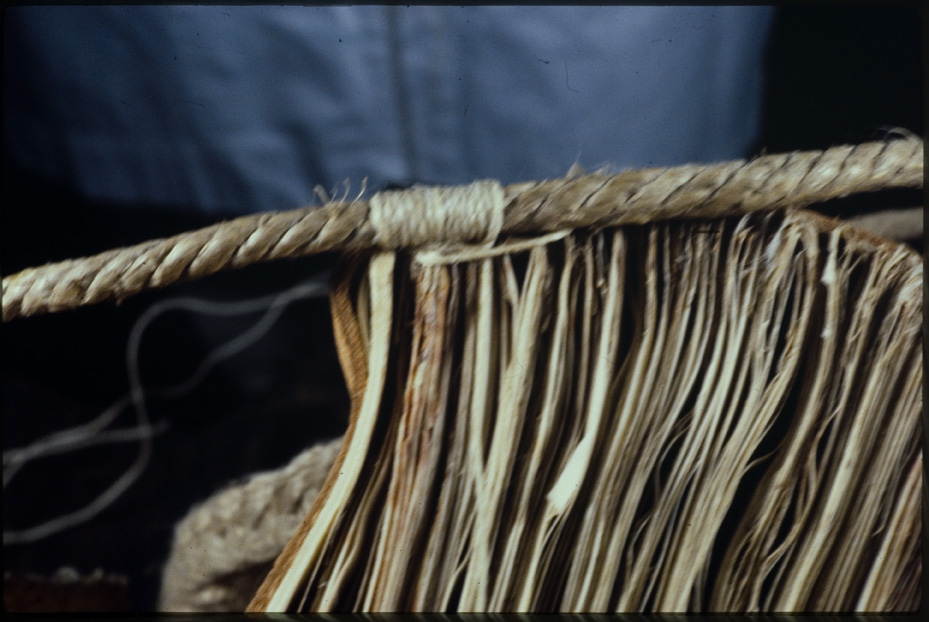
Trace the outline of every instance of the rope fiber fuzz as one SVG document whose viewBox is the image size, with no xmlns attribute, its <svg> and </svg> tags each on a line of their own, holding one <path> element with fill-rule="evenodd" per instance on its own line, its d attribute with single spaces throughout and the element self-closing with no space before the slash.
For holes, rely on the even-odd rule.
<svg viewBox="0 0 929 622">
<path fill-rule="evenodd" d="M 765 209 L 794 209 L 850 194 L 895 188 L 921 188 L 923 180 L 923 141 L 917 137 L 909 136 L 892 140 L 836 147 L 823 151 L 792 152 L 711 165 L 694 165 L 626 171 L 614 175 L 596 174 L 538 182 L 515 183 L 503 188 L 502 224 L 497 228 L 498 209 L 473 214 L 455 209 L 462 218 L 440 226 L 433 205 L 454 205 L 450 190 L 416 191 L 399 202 L 385 192 L 369 202 L 358 200 L 282 212 L 253 214 L 195 231 L 91 256 L 27 269 L 2 279 L 3 321 L 41 313 L 61 311 L 108 300 L 118 300 L 180 280 L 194 280 L 222 270 L 240 268 L 256 262 L 336 251 L 364 251 L 378 246 L 395 250 L 405 247 L 468 241 L 454 236 L 489 239 L 493 235 L 534 235 L 581 227 L 601 227 L 669 220 L 737 216 Z M 405 201 L 427 207 L 418 215 L 410 206 L 408 223 L 402 228 L 384 214 L 388 208 L 402 207 Z M 488 196 L 495 206 L 499 198 L 495 185 L 480 181 L 469 190 L 454 190 L 459 197 Z M 437 240 L 429 237 L 434 230 L 440 232 Z"/>
</svg>

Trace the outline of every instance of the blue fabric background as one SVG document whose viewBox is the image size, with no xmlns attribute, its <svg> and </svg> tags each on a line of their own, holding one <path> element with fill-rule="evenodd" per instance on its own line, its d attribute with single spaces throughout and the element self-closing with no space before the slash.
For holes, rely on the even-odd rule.
<svg viewBox="0 0 929 622">
<path fill-rule="evenodd" d="M 668 165 L 744 157 L 755 147 L 760 122 L 764 50 L 773 10 L 765 7 L 306 7 L 47 6 L 9 8 L 4 24 L 4 150 L 29 171 L 69 184 L 91 200 L 195 207 L 207 211 L 241 212 L 291 208 L 314 202 L 313 189 L 318 183 L 331 190 L 348 178 L 356 191 L 364 177 L 374 189 L 390 182 L 465 183 L 478 178 L 498 178 L 504 183 L 563 175 L 575 161 L 590 170 L 608 163 L 618 168 Z"/>
</svg>

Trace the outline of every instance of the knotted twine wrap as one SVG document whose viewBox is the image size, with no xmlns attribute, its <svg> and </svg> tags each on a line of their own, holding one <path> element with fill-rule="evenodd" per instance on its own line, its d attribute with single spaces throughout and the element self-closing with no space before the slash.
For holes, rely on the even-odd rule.
<svg viewBox="0 0 929 622">
<path fill-rule="evenodd" d="M 757 210 L 797 208 L 850 194 L 895 188 L 923 186 L 923 141 L 917 137 L 907 138 L 813 151 L 769 155 L 708 166 L 696 165 L 626 171 L 612 176 L 602 173 L 548 181 L 519 183 L 503 188 L 504 205 L 499 235 L 539 234 L 577 227 L 639 224 L 674 218 L 711 218 L 746 214 Z M 426 228 L 412 212 L 406 222 L 417 232 L 378 232 L 367 201 L 340 202 L 320 207 L 250 215 L 199 230 L 83 258 L 27 269 L 3 279 L 3 322 L 21 316 L 71 309 L 112 299 L 121 300 L 146 289 L 161 287 L 176 281 L 196 279 L 226 269 L 243 267 L 256 262 L 334 251 L 364 251 L 378 245 L 404 249 L 404 242 L 451 242 L 458 223 L 434 240 L 422 239 L 435 221 Z M 374 203 L 390 204 L 392 199 L 381 197 Z M 495 230 L 488 224 L 487 236 Z"/>
<path fill-rule="evenodd" d="M 416 248 L 421 246 L 463 243 L 492 243 L 499 235 L 503 224 L 504 190 L 496 180 L 484 180 L 463 186 L 441 187 L 415 186 L 407 190 L 379 193 L 371 198 L 369 218 L 376 231 L 375 242 L 384 249 L 403 248 Z"/>
</svg>

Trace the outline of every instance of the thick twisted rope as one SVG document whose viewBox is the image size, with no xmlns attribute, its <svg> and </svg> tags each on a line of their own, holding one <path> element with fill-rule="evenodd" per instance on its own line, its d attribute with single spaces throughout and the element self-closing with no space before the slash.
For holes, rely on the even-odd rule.
<svg viewBox="0 0 929 622">
<path fill-rule="evenodd" d="M 495 239 L 497 235 L 541 233 L 577 227 L 640 224 L 664 219 L 725 217 L 765 209 L 795 208 L 851 194 L 893 188 L 923 186 L 923 140 L 913 138 L 836 147 L 823 151 L 793 152 L 706 166 L 697 165 L 625 171 L 614 175 L 596 174 L 539 182 L 516 183 L 501 189 L 495 182 L 483 182 L 475 195 L 475 185 L 439 191 L 418 189 L 377 195 L 371 201 L 340 202 L 283 212 L 250 215 L 191 232 L 82 258 L 27 269 L 3 279 L 3 320 L 79 307 L 111 299 L 121 300 L 142 291 L 262 261 L 334 251 L 358 251 L 376 246 L 395 248 Z M 481 211 L 472 200 L 461 200 L 462 193 L 485 204 Z M 406 205 L 392 212 L 389 206 Z"/>
</svg>

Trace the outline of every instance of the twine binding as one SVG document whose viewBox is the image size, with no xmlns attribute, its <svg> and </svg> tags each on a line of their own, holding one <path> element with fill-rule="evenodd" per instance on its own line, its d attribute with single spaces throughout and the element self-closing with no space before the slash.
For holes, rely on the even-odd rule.
<svg viewBox="0 0 929 622">
<path fill-rule="evenodd" d="M 502 186 L 496 180 L 485 180 L 462 186 L 444 187 L 415 186 L 407 190 L 378 193 L 371 198 L 369 218 L 376 231 L 375 242 L 383 249 L 420 247 L 430 245 L 473 243 L 491 243 L 498 237 L 503 221 L 504 194 Z"/>
</svg>

